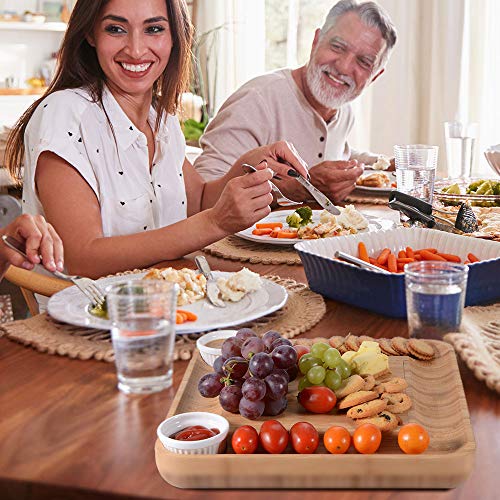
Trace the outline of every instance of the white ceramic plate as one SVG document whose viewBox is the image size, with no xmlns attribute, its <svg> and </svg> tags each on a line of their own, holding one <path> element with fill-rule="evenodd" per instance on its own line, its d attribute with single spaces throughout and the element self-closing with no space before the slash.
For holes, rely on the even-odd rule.
<svg viewBox="0 0 500 500">
<path fill-rule="evenodd" d="M 290 246 L 302 241 L 308 241 L 295 238 L 272 238 L 268 235 L 260 236 L 253 235 L 252 231 L 255 227 L 255 225 L 247 229 L 235 234 L 244 239 L 255 242 L 275 245 Z M 360 233 L 376 231 L 384 229 L 390 229 L 394 227 L 394 222 L 390 220 L 378 218 L 369 215 L 363 214 L 369 222 L 369 228 L 359 231 Z M 286 221 L 286 217 L 296 211 L 293 209 L 291 210 L 281 210 L 273 212 L 258 223 L 283 222 L 283 227 L 287 227 Z M 313 210 L 313 222 L 319 223 L 320 215 L 323 210 Z"/>
<path fill-rule="evenodd" d="M 356 186 L 355 191 L 367 192 L 374 193 L 383 194 L 381 195 L 389 194 L 391 190 L 396 189 L 390 186 L 380 187 L 360 186 Z M 366 176 L 375 172 L 383 172 L 387 174 L 391 178 L 391 182 L 394 181 L 395 183 L 395 172 L 391 171 L 379 171 L 371 169 L 365 169 L 364 174 L 362 174 L 362 178 Z"/>
<path fill-rule="evenodd" d="M 195 333 L 224 328 L 244 323 L 264 316 L 282 308 L 286 302 L 288 295 L 285 288 L 262 277 L 262 287 L 258 290 L 247 295 L 240 301 L 235 303 L 227 302 L 225 308 L 214 307 L 206 298 L 192 304 L 184 305 L 178 308 L 195 313 L 198 317 L 197 321 L 176 325 L 176 334 Z M 72 286 L 57 293 L 51 297 L 48 303 L 48 313 L 56 320 L 84 327 L 103 329 L 111 329 L 110 320 L 96 317 L 90 313 L 88 300 L 76 287 Z M 104 289 L 111 284 L 132 279 L 141 279 L 145 273 L 139 273 L 134 275 L 124 276 L 116 276 L 98 280 L 100 288 Z M 232 273 L 213 271 L 214 277 L 229 277 Z"/>
</svg>

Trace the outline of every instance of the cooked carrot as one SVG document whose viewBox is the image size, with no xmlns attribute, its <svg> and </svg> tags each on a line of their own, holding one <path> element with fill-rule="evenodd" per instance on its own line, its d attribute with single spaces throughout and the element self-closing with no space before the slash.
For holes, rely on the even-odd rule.
<svg viewBox="0 0 500 500">
<path fill-rule="evenodd" d="M 278 232 L 277 238 L 292 238 L 290 239 L 296 238 L 298 237 L 297 232 L 291 231 L 282 230 Z"/>
<path fill-rule="evenodd" d="M 359 242 L 358 245 L 358 252 L 359 258 L 366 262 L 369 262 L 369 258 L 367 250 L 365 245 L 363 242 Z"/>
<path fill-rule="evenodd" d="M 274 229 L 269 234 L 270 237 L 277 238 L 280 231 L 280 229 L 278 228 Z"/>
<path fill-rule="evenodd" d="M 387 260 L 387 266 L 389 271 L 392 272 L 397 272 L 397 263 L 396 256 L 392 253 L 390 253 Z"/>
<path fill-rule="evenodd" d="M 185 317 L 184 315 L 177 312 L 176 313 L 176 324 L 183 324 L 185 321 Z"/>
<path fill-rule="evenodd" d="M 411 258 L 399 258 L 398 256 L 397 263 L 399 264 L 403 264 L 410 263 L 415 261 L 415 259 Z"/>
<path fill-rule="evenodd" d="M 282 228 L 283 226 L 284 225 L 280 222 L 270 222 L 268 223 L 258 223 L 255 225 L 257 229 L 266 229 L 271 228 L 269 229 Z"/>
<path fill-rule="evenodd" d="M 463 263 L 465 264 L 469 264 L 472 263 L 468 260 L 467 260 Z"/>
<path fill-rule="evenodd" d="M 470 262 L 470 263 L 479 262 L 480 260 L 479 258 L 472 253 L 468 253 L 467 256 L 467 257 Z"/>
<path fill-rule="evenodd" d="M 253 230 L 252 229 L 252 234 L 258 236 L 268 235 L 274 230 L 270 228 L 258 228 Z"/>
<path fill-rule="evenodd" d="M 428 260 L 437 261 L 446 261 L 446 259 L 436 254 L 425 249 L 424 249 L 420 251 L 420 252 L 422 259 L 423 260 L 425 260 L 430 261 Z"/>
<path fill-rule="evenodd" d="M 461 262 L 461 258 L 460 257 L 456 255 L 438 252 L 436 255 L 440 256 L 447 260 L 447 261 L 459 263 Z"/>
<path fill-rule="evenodd" d="M 420 252 L 425 251 L 433 253 L 437 253 L 437 249 L 435 248 L 425 248 L 417 250 L 416 249 L 415 253 L 422 253 Z"/>
<path fill-rule="evenodd" d="M 389 255 L 390 255 L 391 251 L 390 249 L 386 248 L 384 249 L 383 249 L 377 258 L 377 263 L 381 265 L 385 265 L 387 263 Z"/>
<path fill-rule="evenodd" d="M 421 255 L 416 253 L 414 255 L 414 259 L 417 261 L 421 261 L 422 259 Z"/>
<path fill-rule="evenodd" d="M 399 271 L 403 271 L 404 269 L 404 265 L 405 267 L 406 263 L 403 263 L 397 262 L 397 270 Z"/>
<path fill-rule="evenodd" d="M 185 317 L 185 321 L 196 321 L 198 318 L 196 314 L 192 312 L 178 309 L 177 312 Z"/>
<path fill-rule="evenodd" d="M 414 258 L 414 252 L 412 248 L 408 246 L 406 248 L 406 256 L 409 258 Z"/>
<path fill-rule="evenodd" d="M 400 250 L 398 253 L 398 258 L 407 258 L 407 255 L 405 251 L 404 250 Z"/>
</svg>

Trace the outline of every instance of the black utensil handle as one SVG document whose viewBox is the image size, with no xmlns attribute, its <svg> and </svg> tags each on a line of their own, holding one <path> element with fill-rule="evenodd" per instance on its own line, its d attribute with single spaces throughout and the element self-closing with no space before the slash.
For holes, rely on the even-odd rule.
<svg viewBox="0 0 500 500">
<path fill-rule="evenodd" d="M 435 221 L 433 217 L 428 215 L 421 212 L 416 208 L 412 206 L 408 205 L 396 200 L 391 200 L 388 205 L 392 209 L 400 211 L 412 220 L 421 222 L 425 223 L 427 227 L 431 228 L 435 226 Z"/>
<path fill-rule="evenodd" d="M 397 201 L 403 203 L 408 206 L 414 207 L 422 213 L 424 214 L 431 215 L 432 213 L 432 205 L 420 199 L 405 193 L 401 192 L 397 190 L 392 190 L 390 193 L 390 201 Z"/>
</svg>

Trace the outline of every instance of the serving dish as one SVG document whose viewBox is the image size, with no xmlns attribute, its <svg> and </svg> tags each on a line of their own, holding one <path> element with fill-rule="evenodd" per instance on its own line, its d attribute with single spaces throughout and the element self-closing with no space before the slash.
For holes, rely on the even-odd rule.
<svg viewBox="0 0 500 500">
<path fill-rule="evenodd" d="M 440 202 L 444 205 L 457 205 L 462 202 L 466 202 L 473 206 L 491 207 L 496 206 L 500 206 L 500 194 L 489 194 L 489 195 L 470 193 L 466 193 L 467 187 L 472 183 L 482 180 L 490 180 L 493 182 L 498 182 L 498 179 L 477 178 L 461 178 L 457 179 L 451 178 L 445 178 L 435 182 L 434 189 L 434 200 Z M 460 190 L 460 194 L 450 193 L 443 193 L 442 190 L 454 184 L 457 184 Z"/>
<path fill-rule="evenodd" d="M 488 303 L 500 299 L 500 287 L 497 280 L 500 275 L 500 245 L 495 242 L 462 236 L 436 230 L 420 228 L 401 228 L 374 233 L 345 236 L 320 240 L 303 241 L 294 245 L 302 261 L 311 290 L 333 299 L 391 317 L 406 318 L 406 306 L 404 274 L 384 274 L 366 269 L 334 259 L 335 250 L 357 256 L 359 241 L 365 242 L 369 256 L 378 255 L 382 249 L 389 248 L 397 253 L 408 245 L 415 249 L 426 248 L 437 248 L 442 252 L 459 255 L 463 262 L 470 251 L 479 257 L 482 261 L 470 265 L 465 303 L 468 306 Z"/>
<path fill-rule="evenodd" d="M 237 330 L 217 330 L 203 335 L 196 340 L 196 345 L 199 351 L 202 358 L 207 364 L 208 366 L 212 366 L 216 358 L 221 355 L 221 347 L 212 347 L 208 345 L 211 342 L 218 340 L 222 341 L 228 338 L 236 335 Z"/>
<path fill-rule="evenodd" d="M 416 422 L 424 426 L 430 434 L 430 447 L 421 455 L 405 455 L 397 445 L 397 430 L 384 434 L 380 449 L 373 455 L 361 455 L 351 450 L 343 455 L 332 455 L 326 452 L 322 442 L 323 433 L 332 425 L 342 425 L 352 433 L 356 425 L 343 414 L 307 414 L 297 403 L 297 381 L 292 382 L 289 387 L 287 411 L 276 417 L 288 430 L 296 422 L 308 420 L 320 433 L 320 445 L 315 454 L 301 455 L 292 452 L 290 445 L 283 454 L 272 455 L 261 452 L 249 455 L 235 455 L 230 445 L 231 433 L 240 425 L 253 425 L 258 431 L 266 417 L 251 422 L 240 415 L 228 413 L 221 409 L 217 399 L 203 398 L 197 391 L 198 380 L 210 370 L 196 352 L 186 371 L 170 410 L 169 417 L 196 409 L 222 415 L 229 421 L 230 431 L 227 453 L 215 455 L 180 455 L 168 452 L 158 439 L 155 446 L 156 465 L 164 480 L 179 488 L 248 488 L 304 489 L 379 488 L 387 489 L 404 488 L 452 488 L 464 481 L 473 469 L 475 454 L 475 443 L 462 384 L 453 348 L 444 342 L 432 341 L 439 356 L 433 360 L 424 362 L 404 356 L 390 356 L 389 364 L 394 376 L 404 377 L 408 384 L 407 392 L 414 403 L 408 413 L 402 416 L 403 423 Z"/>
</svg>

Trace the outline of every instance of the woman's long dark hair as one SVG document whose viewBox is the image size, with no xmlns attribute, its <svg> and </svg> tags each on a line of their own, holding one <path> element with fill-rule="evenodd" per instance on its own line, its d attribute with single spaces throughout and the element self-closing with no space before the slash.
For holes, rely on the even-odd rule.
<svg viewBox="0 0 500 500">
<path fill-rule="evenodd" d="M 74 8 L 59 52 L 58 65 L 54 78 L 44 95 L 29 107 L 17 122 L 8 138 L 5 157 L 6 165 L 12 177 L 18 181 L 22 181 L 22 165 L 24 154 L 24 136 L 27 125 L 36 109 L 45 97 L 57 91 L 82 87 L 86 87 L 96 102 L 102 102 L 102 93 L 106 78 L 100 66 L 95 49 L 87 42 L 87 36 L 92 34 L 102 9 L 109 0 L 78 0 Z M 185 0 L 165 0 L 173 44 L 168 63 L 162 75 L 153 85 L 153 104 L 157 112 L 155 131 L 157 131 L 165 113 L 175 113 L 180 105 L 181 94 L 187 87 L 190 74 L 191 50 L 193 35 L 193 30 Z"/>
</svg>

